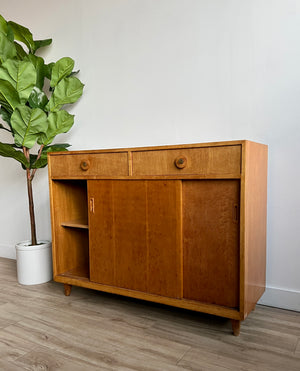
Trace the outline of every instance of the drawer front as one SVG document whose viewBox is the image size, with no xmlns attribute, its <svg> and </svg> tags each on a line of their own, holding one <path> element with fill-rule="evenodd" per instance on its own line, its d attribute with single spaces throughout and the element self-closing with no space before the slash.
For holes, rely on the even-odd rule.
<svg viewBox="0 0 300 371">
<path fill-rule="evenodd" d="M 120 153 L 103 153 L 93 154 L 89 153 L 57 155 L 51 156 L 51 160 L 50 164 L 51 168 L 51 177 L 78 177 L 101 176 L 128 176 L 128 157 L 127 152 L 122 152 Z"/>
<path fill-rule="evenodd" d="M 235 174 L 240 174 L 241 170 L 241 145 L 234 145 L 230 146 L 208 147 L 199 148 L 181 149 L 174 149 L 132 152 L 132 167 L 134 176 L 151 175 L 212 175 Z"/>
</svg>

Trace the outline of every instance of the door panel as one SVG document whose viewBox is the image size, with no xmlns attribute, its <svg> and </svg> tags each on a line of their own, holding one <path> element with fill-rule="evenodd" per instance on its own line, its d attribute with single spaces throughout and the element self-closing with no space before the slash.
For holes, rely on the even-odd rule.
<svg viewBox="0 0 300 371">
<path fill-rule="evenodd" d="M 239 180 L 207 180 L 193 181 L 183 181 L 183 298 L 198 300 L 202 302 L 237 308 L 239 304 L 239 199 L 240 191 Z"/>
<path fill-rule="evenodd" d="M 99 282 L 109 285 L 115 285 L 115 258 L 114 239 L 113 222 L 114 218 L 113 205 L 113 198 L 112 181 L 104 181 L 100 182 L 96 181 L 88 181 L 88 197 L 90 206 L 89 215 L 90 266 L 90 281 Z"/>
<path fill-rule="evenodd" d="M 144 182 L 134 182 L 103 180 L 105 181 L 88 181 L 89 200 L 95 205 L 89 215 L 90 247 L 90 279 L 95 282 L 142 291 L 146 291 L 147 258 L 146 241 L 146 216 L 145 212 L 146 208 L 145 187 Z"/>
<path fill-rule="evenodd" d="M 148 245 L 148 291 L 154 294 L 165 296 L 182 298 L 182 228 L 181 224 L 182 220 L 181 215 L 181 181 L 147 181 L 147 223 L 148 229 L 147 233 Z"/>
<path fill-rule="evenodd" d="M 181 297 L 182 288 L 181 239 L 181 181 L 155 181 L 135 180 L 131 181 L 115 180 L 90 180 L 88 184 L 89 199 L 94 206 L 89 216 L 90 244 L 90 279 L 95 282 L 172 297 Z"/>
<path fill-rule="evenodd" d="M 114 219 L 113 221 L 114 235 L 113 239 L 116 257 L 115 261 L 116 279 L 116 286 L 142 291 L 147 291 L 147 260 L 146 237 L 146 209 L 145 182 L 139 181 L 137 182 L 119 181 L 112 182 L 113 196 Z"/>
</svg>

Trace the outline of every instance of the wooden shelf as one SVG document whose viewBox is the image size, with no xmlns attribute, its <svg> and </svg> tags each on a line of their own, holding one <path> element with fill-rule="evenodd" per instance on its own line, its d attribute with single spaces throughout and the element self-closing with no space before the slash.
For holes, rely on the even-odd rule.
<svg viewBox="0 0 300 371">
<path fill-rule="evenodd" d="M 72 269 L 61 274 L 59 275 L 62 276 L 72 278 L 77 278 L 89 280 L 89 267 L 87 266 L 79 266 L 81 267 L 76 267 Z"/>
<path fill-rule="evenodd" d="M 84 220 L 72 220 L 74 221 L 69 221 L 61 223 L 61 226 L 70 228 L 74 228 L 87 229 L 89 228 L 88 223 Z"/>
</svg>

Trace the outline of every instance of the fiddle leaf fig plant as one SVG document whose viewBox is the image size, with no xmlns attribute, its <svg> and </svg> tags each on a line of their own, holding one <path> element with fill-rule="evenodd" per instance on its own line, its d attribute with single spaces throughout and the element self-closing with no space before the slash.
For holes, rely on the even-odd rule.
<svg viewBox="0 0 300 371">
<path fill-rule="evenodd" d="M 19 162 L 26 173 L 31 231 L 31 244 L 36 246 L 37 242 L 32 183 L 38 169 L 47 166 L 47 152 L 67 150 L 70 145 L 65 143 L 59 144 L 52 144 L 58 134 L 69 132 L 74 123 L 74 116 L 67 111 L 65 105 L 73 104 L 82 96 L 84 86 L 75 75 L 79 72 L 73 71 L 75 62 L 71 57 L 64 57 L 55 62 L 46 64 L 43 58 L 36 55 L 37 50 L 52 44 L 52 39 L 34 40 L 32 34 L 28 28 L 11 21 L 6 21 L 0 14 L 0 135 L 8 132 L 12 135 L 9 143 L 0 141 L 0 156 L 12 158 Z"/>
</svg>

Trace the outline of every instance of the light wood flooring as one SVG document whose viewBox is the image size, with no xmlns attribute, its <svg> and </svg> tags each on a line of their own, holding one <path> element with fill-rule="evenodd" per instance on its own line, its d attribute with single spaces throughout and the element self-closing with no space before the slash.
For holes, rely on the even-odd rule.
<svg viewBox="0 0 300 371">
<path fill-rule="evenodd" d="M 8 371 L 29 370 L 64 370 L 68 371 L 119 370 L 157 370 L 161 371 L 176 370 L 263 370 L 282 370 L 287 371 L 300 370 L 300 313 L 260 306 L 242 323 L 240 336 L 236 337 L 231 334 L 231 322 L 225 319 L 106 294 L 90 290 L 73 287 L 70 298 L 63 295 L 63 285 L 52 282 L 46 284 L 33 286 L 20 286 L 16 280 L 16 261 L 0 258 L 0 370 Z"/>
</svg>

